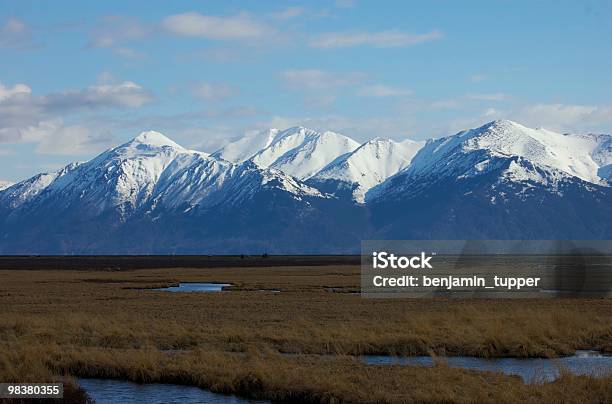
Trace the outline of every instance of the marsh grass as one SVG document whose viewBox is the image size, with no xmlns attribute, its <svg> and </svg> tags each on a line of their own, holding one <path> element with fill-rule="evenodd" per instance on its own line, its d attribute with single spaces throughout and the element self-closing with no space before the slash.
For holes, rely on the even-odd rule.
<svg viewBox="0 0 612 404">
<path fill-rule="evenodd" d="M 111 350 L 99 348 L 70 348 L 46 345 L 42 346 L 12 346 L 11 355 L 27 361 L 45 364 L 47 372 L 57 374 L 68 373 L 82 377 L 119 379 L 143 383 L 167 383 L 197 386 L 219 393 L 238 395 L 255 399 L 265 399 L 288 402 L 328 403 L 339 402 L 387 403 L 402 402 L 551 402 L 606 402 L 612 392 L 612 378 L 595 379 L 587 377 L 579 377 L 566 373 L 553 383 L 526 385 L 517 377 L 510 377 L 490 372 L 476 372 L 451 368 L 440 362 L 431 368 L 407 366 L 367 366 L 352 358 L 341 356 L 337 358 L 306 356 L 284 357 L 273 351 L 263 352 L 253 349 L 241 355 L 235 353 L 195 350 L 186 355 L 168 356 L 154 349 L 131 350 Z M 45 371 L 36 365 L 37 377 L 45 377 Z M 6 348 L 2 347 L 3 356 Z"/>
<path fill-rule="evenodd" d="M 572 353 L 577 349 L 612 347 L 612 301 L 572 299 L 544 300 L 369 300 L 353 294 L 329 292 L 330 287 L 353 291 L 359 287 L 359 267 L 344 266 L 311 267 L 196 269 L 183 268 L 124 271 L 0 271 L 0 380 L 39 381 L 68 376 L 114 378 L 144 383 L 157 382 L 194 385 L 222 393 L 294 402 L 604 402 L 612 396 L 612 378 L 577 377 L 564 372 L 558 382 L 525 385 L 519 377 L 449 368 L 442 357 L 453 355 L 481 356 L 552 357 Z M 429 368 L 406 366 L 374 366 L 362 364 L 347 355 L 434 355 L 436 366 Z M 143 289 L 188 281 L 232 283 L 234 289 L 220 293 L 170 293 Z M 281 293 L 259 293 L 258 289 L 276 289 Z"/>
<path fill-rule="evenodd" d="M 60 371 L 57 367 L 50 363 L 48 353 L 52 346 L 48 346 L 43 349 L 41 346 L 24 346 L 18 344 L 4 345 L 0 346 L 0 381 L 7 383 L 62 383 L 64 387 L 64 394 L 63 399 L 39 399 L 35 400 L 29 399 L 0 399 L 0 403 L 5 404 L 27 403 L 34 402 L 43 404 L 46 403 L 60 403 L 71 404 L 90 403 L 91 401 L 86 394 L 78 385 L 74 377 L 64 371 Z"/>
</svg>

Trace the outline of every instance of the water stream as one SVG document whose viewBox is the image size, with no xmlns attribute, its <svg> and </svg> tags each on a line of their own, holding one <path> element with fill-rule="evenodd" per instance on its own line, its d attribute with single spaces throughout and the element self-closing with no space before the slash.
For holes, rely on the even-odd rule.
<svg viewBox="0 0 612 404">
<path fill-rule="evenodd" d="M 510 375 L 518 375 L 527 383 L 554 381 L 558 377 L 561 369 L 565 369 L 574 375 L 582 375 L 603 376 L 612 374 L 612 356 L 604 355 L 597 351 L 584 350 L 576 352 L 573 356 L 554 358 L 485 358 L 460 356 L 440 358 L 440 360 L 452 367 L 484 371 L 495 371 Z M 405 357 L 379 356 L 368 355 L 359 357 L 361 361 L 370 365 L 411 365 L 434 366 L 434 359 L 428 356 Z"/>
<path fill-rule="evenodd" d="M 242 404 L 253 403 L 253 401 L 247 400 L 232 396 L 214 393 L 195 387 L 167 384 L 139 384 L 126 381 L 107 379 L 79 379 L 78 383 L 97 404 L 114 404 L 118 403 L 125 404 L 140 403 L 155 404 L 169 403 L 192 404 L 200 403 L 223 404 Z M 256 403 L 266 403 L 261 400 Z"/>
<path fill-rule="evenodd" d="M 226 287 L 232 286 L 232 284 L 222 283 L 200 283 L 184 282 L 186 283 L 181 283 L 177 286 L 169 286 L 171 287 L 152 289 L 157 291 L 174 292 L 221 292 Z"/>
</svg>

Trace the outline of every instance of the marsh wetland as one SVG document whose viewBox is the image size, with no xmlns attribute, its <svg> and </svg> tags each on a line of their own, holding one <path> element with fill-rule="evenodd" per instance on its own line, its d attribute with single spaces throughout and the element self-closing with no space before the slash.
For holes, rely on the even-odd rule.
<svg viewBox="0 0 612 404">
<path fill-rule="evenodd" d="M 527 299 L 507 300 L 479 299 L 363 299 L 359 294 L 359 266 L 351 262 L 290 262 L 246 266 L 238 258 L 208 267 L 156 267 L 154 261 L 133 266 L 111 262 L 106 266 L 49 265 L 41 269 L 19 267 L 0 269 L 0 379 L 9 382 L 63 380 L 77 391 L 78 379 L 106 379 L 143 384 L 165 384 L 196 387 L 232 398 L 295 402 L 603 402 L 612 397 L 612 376 L 607 372 L 574 374 L 562 357 L 575 355 L 577 350 L 593 350 L 602 357 L 612 352 L 612 299 Z M 457 357 L 518 361 L 522 358 L 552 358 L 555 378 L 543 377 L 536 382 L 489 367 L 454 366 Z M 169 293 L 158 289 L 195 283 L 227 284 L 220 293 Z M 84 402 L 83 394 L 73 394 L 73 402 Z M 363 357 L 385 359 L 367 361 Z"/>
</svg>

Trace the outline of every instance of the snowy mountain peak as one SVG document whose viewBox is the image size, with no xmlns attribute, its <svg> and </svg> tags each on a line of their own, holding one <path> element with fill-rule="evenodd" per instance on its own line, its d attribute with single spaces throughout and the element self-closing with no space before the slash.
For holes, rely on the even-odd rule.
<svg viewBox="0 0 612 404">
<path fill-rule="evenodd" d="M 279 132 L 275 140 L 278 140 L 288 136 L 296 135 L 309 136 L 307 135 L 314 136 L 321 134 L 318 131 L 301 126 L 294 126 Z"/>
<path fill-rule="evenodd" d="M 358 149 L 354 150 L 356 151 L 363 148 L 368 147 L 374 146 L 379 147 L 383 147 L 390 144 L 395 143 L 392 139 L 384 137 L 378 136 L 377 136 L 373 138 L 360 145 Z"/>
<path fill-rule="evenodd" d="M 171 162 L 179 155 L 190 152 L 158 132 L 150 131 L 141 134 L 127 143 L 104 152 L 87 162 L 69 165 L 57 172 L 39 178 L 35 177 L 20 184 L 29 184 L 28 200 L 37 198 L 42 204 L 45 199 L 52 200 L 63 208 L 79 206 L 93 212 L 101 213 L 113 208 L 123 217 L 147 202 L 153 193 L 159 179 Z M 15 199 L 10 203 L 15 206 Z"/>
<path fill-rule="evenodd" d="M 387 138 L 377 137 L 361 145 L 352 152 L 340 156 L 326 166 L 313 177 L 313 181 L 323 182 L 336 181 L 347 184 L 353 188 L 353 199 L 358 202 L 364 202 L 365 193 L 372 187 L 381 183 L 391 176 L 409 165 L 412 158 L 423 145 L 423 142 L 406 141 L 399 143 Z"/>
<path fill-rule="evenodd" d="M 250 160 L 238 165 L 225 160 L 212 157 L 205 153 L 185 149 L 158 132 L 144 132 L 131 141 L 102 153 L 88 162 L 69 165 L 55 173 L 38 175 L 0 193 L 0 208 L 7 207 L 14 209 L 30 202 L 51 207 L 57 211 L 78 209 L 91 214 L 112 213 L 122 222 L 138 212 L 152 212 L 156 207 L 171 210 L 180 209 L 208 208 L 214 205 L 240 202 L 265 192 L 280 192 L 283 196 L 300 200 L 305 197 L 323 197 L 318 191 L 280 171 L 261 168 Z"/>
<path fill-rule="evenodd" d="M 250 132 L 238 139 L 229 143 L 220 149 L 211 154 L 212 157 L 223 159 L 235 163 L 240 163 L 250 158 L 259 151 L 269 146 L 279 134 L 280 130 L 272 128 L 267 130 Z"/>
<path fill-rule="evenodd" d="M 151 147 L 162 147 L 167 146 L 178 149 L 183 149 L 183 147 L 179 145 L 161 133 L 154 131 L 146 131 L 141 133 L 130 142 L 130 144 L 150 146 Z"/>
<path fill-rule="evenodd" d="M 426 146 L 413 162 L 410 171 L 415 174 L 420 172 L 432 174 L 436 172 L 436 166 L 441 170 L 447 170 L 450 156 L 461 154 L 465 155 L 479 151 L 484 153 L 489 157 L 507 158 L 514 156 L 523 158 L 535 164 L 558 170 L 591 183 L 602 184 L 604 179 L 597 174 L 610 156 L 610 151 L 606 151 L 605 142 L 592 136 L 566 134 L 562 134 L 542 128 L 538 129 L 532 129 L 512 121 L 506 120 L 498 120 L 486 124 L 478 128 L 460 132 L 455 135 L 428 141 Z"/>
<path fill-rule="evenodd" d="M 349 137 L 333 132 L 328 131 L 321 133 L 314 130 L 301 127 L 296 127 L 280 132 L 271 144 L 253 156 L 251 160 L 261 167 L 275 168 L 300 179 L 307 179 L 315 174 L 336 158 L 352 151 L 359 147 L 359 143 Z"/>
<path fill-rule="evenodd" d="M 484 126 L 496 127 L 505 128 L 519 127 L 520 128 L 526 128 L 526 127 L 514 121 L 507 119 L 498 119 L 485 124 Z"/>
<path fill-rule="evenodd" d="M 569 134 L 562 134 L 542 128 L 532 129 L 509 120 L 497 120 L 476 128 L 463 131 L 451 136 L 430 140 L 425 145 L 414 157 L 409 167 L 401 171 L 384 184 L 373 189 L 368 194 L 367 200 L 379 199 L 387 196 L 412 193 L 416 184 L 434 183 L 443 179 L 458 181 L 480 177 L 487 173 L 498 172 L 499 181 L 505 181 L 519 185 L 520 189 L 538 184 L 550 192 L 555 192 L 560 181 L 571 181 L 580 180 L 597 185 L 608 186 L 612 159 L 612 143 L 608 143 L 610 137 Z"/>
<path fill-rule="evenodd" d="M 57 178 L 57 173 L 42 173 L 4 189 L 0 195 L 0 205 L 4 205 L 14 209 L 34 198 L 38 195 Z"/>
<path fill-rule="evenodd" d="M 600 184 L 603 180 L 598 175 L 598 171 L 602 162 L 610 157 L 610 153 L 602 152 L 601 143 L 597 138 L 582 135 L 562 134 L 542 128 L 532 129 L 510 121 L 496 121 L 490 128 L 482 132 L 474 139 L 465 143 L 465 150 L 487 149 L 492 155 L 517 156 L 525 158 L 533 163 L 559 170 L 588 182 Z"/>
<path fill-rule="evenodd" d="M 518 130 L 531 129 L 523 125 L 514 121 L 506 119 L 500 119 L 488 122 L 477 128 L 473 129 L 469 129 L 462 132 L 480 133 L 484 132 L 488 130 L 493 131 L 505 131 Z M 543 128 L 537 128 L 534 130 L 539 130 Z"/>
</svg>

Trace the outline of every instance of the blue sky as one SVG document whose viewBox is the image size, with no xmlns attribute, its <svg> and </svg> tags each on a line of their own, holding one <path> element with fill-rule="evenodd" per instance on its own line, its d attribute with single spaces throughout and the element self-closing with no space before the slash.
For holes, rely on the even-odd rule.
<svg viewBox="0 0 612 404">
<path fill-rule="evenodd" d="M 158 130 L 185 146 L 211 152 L 229 140 L 250 131 L 273 127 L 285 128 L 297 125 L 337 131 L 361 141 L 376 136 L 420 139 L 443 136 L 496 119 L 509 118 L 530 126 L 575 132 L 612 132 L 612 3 L 605 1 L 348 1 L 269 2 L 255 1 L 0 1 L 0 180 L 18 181 L 41 171 L 52 171 L 71 161 L 87 160 L 107 148 L 128 140 L 144 130 Z"/>
</svg>

